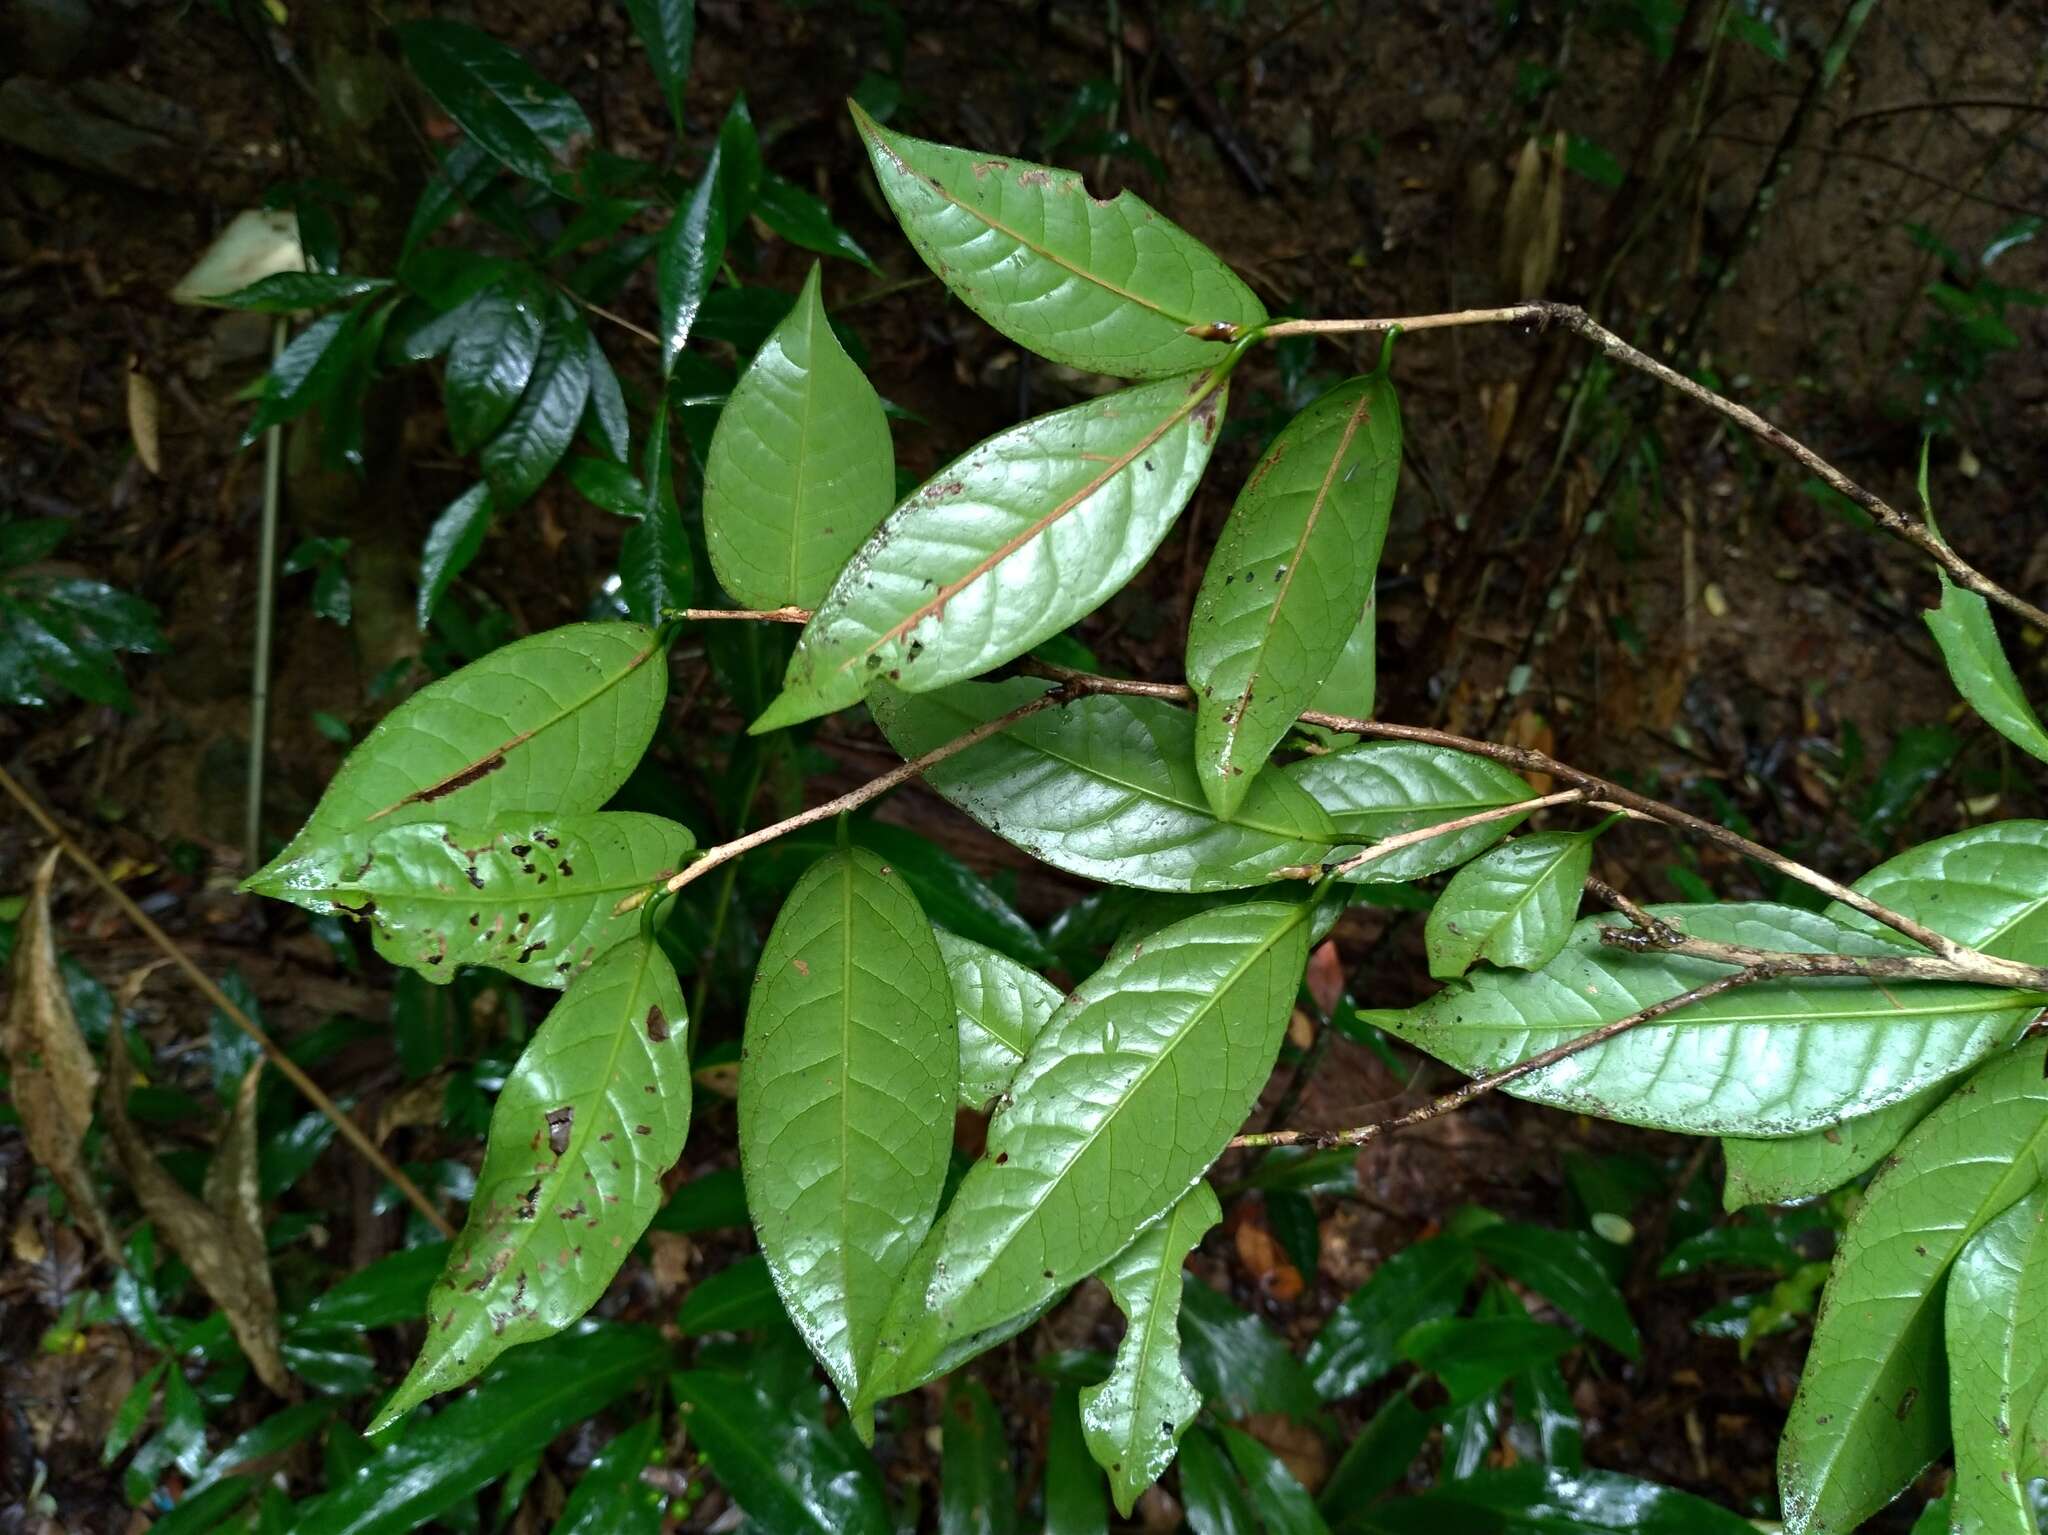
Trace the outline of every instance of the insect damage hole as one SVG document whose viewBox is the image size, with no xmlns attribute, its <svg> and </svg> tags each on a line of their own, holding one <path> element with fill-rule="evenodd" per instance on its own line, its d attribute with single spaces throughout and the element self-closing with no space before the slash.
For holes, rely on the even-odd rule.
<svg viewBox="0 0 2048 1535">
<path fill-rule="evenodd" d="M 545 1117 L 549 1146 L 552 1153 L 558 1158 L 566 1152 L 573 1125 L 575 1111 L 573 1104 L 550 1110 Z"/>
</svg>

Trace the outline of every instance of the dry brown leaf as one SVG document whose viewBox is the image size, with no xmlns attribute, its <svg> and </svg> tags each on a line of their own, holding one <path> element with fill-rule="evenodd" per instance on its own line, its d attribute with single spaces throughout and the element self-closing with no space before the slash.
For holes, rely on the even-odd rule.
<svg viewBox="0 0 2048 1535">
<path fill-rule="evenodd" d="M 440 1122 L 446 1095 L 448 1074 L 437 1073 L 408 1086 L 384 1104 L 378 1115 L 374 1139 L 380 1147 L 399 1129 L 433 1125 Z"/>
<path fill-rule="evenodd" d="M 1279 1413 L 1253 1414 L 1242 1426 L 1286 1465 L 1300 1483 L 1312 1494 L 1320 1492 L 1329 1472 L 1328 1452 L 1322 1435 L 1314 1429 Z"/>
<path fill-rule="evenodd" d="M 1316 1006 L 1325 1017 L 1334 1015 L 1342 998 L 1345 986 L 1345 973 L 1342 959 L 1334 940 L 1326 940 L 1310 954 L 1305 977 L 1305 983 Z"/>
<path fill-rule="evenodd" d="M 11 1078 L 10 1096 L 21 1119 L 30 1155 L 52 1175 L 87 1231 L 105 1252 L 118 1259 L 121 1250 L 82 1154 L 83 1139 L 91 1119 L 98 1071 L 80 1032 L 58 964 L 49 908 L 51 882 L 60 853 L 53 848 L 36 869 L 12 958 L 12 991 L 4 1045 Z"/>
<path fill-rule="evenodd" d="M 1544 160 L 1539 142 L 1532 136 L 1526 140 L 1519 154 L 1504 206 L 1499 257 L 1499 279 L 1506 296 L 1513 298 L 1523 297 L 1520 287 L 1530 242 L 1536 231 L 1544 192 Z"/>
<path fill-rule="evenodd" d="M 155 385 L 139 368 L 137 359 L 131 357 L 129 361 L 126 398 L 128 423 L 137 457 L 152 476 L 161 478 L 160 423 L 161 411 L 160 398 Z"/>
<path fill-rule="evenodd" d="M 1302 1295 L 1305 1285 L 1303 1277 L 1278 1241 L 1264 1225 L 1247 1219 L 1235 1228 L 1235 1243 L 1239 1259 L 1248 1275 L 1268 1297 L 1279 1302 L 1290 1302 Z"/>
<path fill-rule="evenodd" d="M 140 1204 L 162 1238 L 178 1253 L 202 1288 L 225 1313 L 231 1329 L 260 1379 L 275 1392 L 288 1394 L 292 1385 L 282 1359 L 276 1295 L 268 1268 L 257 1180 L 255 1113 L 258 1068 L 252 1067 L 245 1076 L 205 1183 L 206 1202 L 196 1199 L 171 1177 L 145 1145 L 126 1113 L 127 1083 L 119 1072 L 109 1072 L 101 1096 L 101 1111 L 112 1144 Z"/>
</svg>

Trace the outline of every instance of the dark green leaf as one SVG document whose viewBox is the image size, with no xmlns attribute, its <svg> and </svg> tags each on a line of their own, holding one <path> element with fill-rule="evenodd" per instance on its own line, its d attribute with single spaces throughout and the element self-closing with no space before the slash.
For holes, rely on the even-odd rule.
<svg viewBox="0 0 2048 1535">
<path fill-rule="evenodd" d="M 759 1528 L 780 1535 L 892 1535 L 893 1527 L 883 1496 L 881 1473 L 867 1453 L 826 1428 L 812 1407 L 769 1392 L 753 1380 L 706 1370 L 675 1374 L 671 1385 L 682 1403 L 691 1438 L 710 1463 L 713 1473 Z"/>
<path fill-rule="evenodd" d="M 1196 1535 L 1257 1535 L 1260 1526 L 1226 1457 L 1206 1431 L 1198 1430 L 1187 1438 L 1180 1470 L 1180 1490 L 1189 1528 Z"/>
<path fill-rule="evenodd" d="M 1922 615 L 1940 648 L 1952 681 L 1978 714 L 2000 734 L 2036 758 L 2048 762 L 2048 731 L 2027 699 L 2000 642 L 1986 598 L 1954 584 L 1945 571 L 1938 571 L 1942 593 L 1940 606 Z"/>
<path fill-rule="evenodd" d="M 978 1382 L 956 1377 L 947 1395 L 942 1423 L 939 1517 L 939 1535 L 1013 1535 L 1017 1528 L 1016 1494 L 1009 1442 L 990 1394 Z"/>
<path fill-rule="evenodd" d="M 334 1417 L 337 1408 L 329 1402 L 311 1401 L 288 1405 L 235 1437 L 211 1459 L 187 1491 L 187 1498 L 228 1477 L 246 1473 L 246 1469 L 262 1470 L 258 1463 L 273 1459 L 309 1437 Z"/>
<path fill-rule="evenodd" d="M 640 1481 L 640 1475 L 660 1447 L 661 1419 L 650 1417 L 613 1438 L 577 1481 L 550 1535 L 660 1535 L 665 1497 Z"/>
<path fill-rule="evenodd" d="M 1447 1318 L 1425 1322 L 1411 1329 L 1400 1342 L 1402 1356 L 1440 1378 L 1456 1406 L 1493 1394 L 1513 1375 L 1556 1357 L 1577 1344 L 1569 1332 L 1521 1317 Z"/>
<path fill-rule="evenodd" d="M 1471 1237 L 1480 1255 L 1503 1273 L 1549 1300 L 1559 1311 L 1593 1335 L 1633 1359 L 1641 1353 L 1641 1340 L 1625 1301 L 1604 1264 L 1593 1238 L 1582 1233 L 1503 1221 L 1486 1225 Z"/>
<path fill-rule="evenodd" d="M 41 518 L 19 519 L 0 520 L 0 569 L 10 568 L 42 560 L 54 552 L 72 530 L 72 524 L 64 518 Z"/>
<path fill-rule="evenodd" d="M 361 312 L 352 310 L 324 315 L 313 321 L 277 355 L 263 381 L 263 388 L 257 411 L 241 435 L 240 446 L 249 447 L 269 428 L 294 419 L 331 398 L 345 377 Z"/>
<path fill-rule="evenodd" d="M 1755 1527 L 1746 1519 L 1688 1493 L 1606 1471 L 1568 1472 L 1553 1467 L 1520 1466 L 1505 1470 L 1489 1470 L 1418 1497 L 1383 1504 L 1372 1510 L 1364 1528 L 1387 1535 L 1531 1535 L 1755 1535 Z"/>
<path fill-rule="evenodd" d="M 1226 345 L 1189 334 L 1191 328 L 1219 326 L 1228 332 L 1262 323 L 1266 312 L 1251 292 L 1212 252 L 1126 191 L 1108 203 L 1089 196 L 1076 173 L 932 143 L 888 131 L 856 105 L 853 114 L 886 197 L 920 255 L 963 302 L 1005 335 L 1056 363 L 1122 377 L 1160 378 L 1212 366 L 1224 358 Z"/>
<path fill-rule="evenodd" d="M 675 1191 L 651 1223 L 651 1229 L 691 1234 L 704 1231 L 740 1228 L 749 1224 L 742 1178 L 738 1168 L 722 1168 L 693 1178 Z"/>
<path fill-rule="evenodd" d="M 1958 1255 L 1946 1292 L 1946 1350 L 1951 1383 L 1950 1413 L 1956 1447 L 1955 1526 L 1962 1531 L 2033 1535 L 2038 1528 L 2028 1487 L 2041 1457 L 2030 1432 L 2048 1375 L 2048 1204 L 2048 1189 L 2038 1188 L 1972 1236 Z"/>
<path fill-rule="evenodd" d="M 658 627 L 666 610 L 688 606 L 694 589 L 694 555 L 673 493 L 669 419 L 665 411 L 656 414 L 648 440 L 647 478 L 643 490 L 645 498 L 639 519 L 627 532 L 620 548 L 621 594 L 629 615 L 641 622 Z"/>
<path fill-rule="evenodd" d="M 1319 802 L 1343 836 L 1369 843 L 1533 797 L 1526 783 L 1511 771 L 1483 758 L 1419 742 L 1363 743 L 1305 759 L 1285 769 L 1285 776 Z M 1360 868 L 1358 877 L 1387 882 L 1416 879 L 1460 865 L 1497 842 L 1520 821 L 1512 816 L 1418 843 Z"/>
<path fill-rule="evenodd" d="M 1232 1420 L 1262 1413 L 1282 1413 L 1302 1419 L 1314 1413 L 1319 1403 L 1308 1372 L 1271 1328 L 1189 1273 L 1184 1275 L 1181 1318 L 1182 1364 L 1204 1397 Z"/>
<path fill-rule="evenodd" d="M 489 485 L 479 482 L 461 495 L 439 515 L 430 529 L 424 546 L 416 617 L 420 630 L 427 631 L 437 606 L 454 580 L 475 560 L 494 521 L 496 509 Z"/>
<path fill-rule="evenodd" d="M 959 1020 L 959 1097 L 962 1107 L 985 1111 L 1009 1087 L 1040 1029 L 1064 1001 L 1061 992 L 1041 976 L 994 950 L 941 929 L 935 931 L 947 971 Z"/>
<path fill-rule="evenodd" d="M 727 236 L 719 151 L 715 147 L 701 176 L 686 202 L 675 213 L 661 239 L 657 271 L 658 302 L 661 320 L 662 367 L 664 380 L 672 374 L 723 260 Z"/>
<path fill-rule="evenodd" d="M 630 424 L 624 398 L 618 378 L 600 342 L 587 328 L 586 361 L 590 382 L 587 416 L 595 438 L 617 464 L 624 465 L 630 459 Z"/>
<path fill-rule="evenodd" d="M 1315 1506 L 1315 1500 L 1283 1461 L 1258 1440 L 1237 1428 L 1225 1425 L 1218 1432 L 1246 1486 L 1263 1529 L 1270 1535 L 1329 1535 L 1328 1528 Z"/>
<path fill-rule="evenodd" d="M 804 188 L 770 172 L 762 178 L 754 212 L 773 232 L 802 249 L 854 261 L 879 276 L 880 271 L 861 246 L 834 221 L 827 206 Z"/>
<path fill-rule="evenodd" d="M 393 285 L 391 279 L 310 272 L 276 272 L 232 293 L 212 301 L 224 307 L 271 313 L 287 313 L 310 309 L 388 289 Z"/>
<path fill-rule="evenodd" d="M 591 386 L 589 351 L 593 341 L 580 315 L 560 298 L 551 306 L 529 382 L 502 428 L 481 448 L 480 461 L 499 507 L 511 512 L 524 503 L 539 487 L 567 451 L 583 417 Z"/>
<path fill-rule="evenodd" d="M 724 202 L 725 228 L 729 233 L 739 231 L 753 211 L 764 172 L 758 135 L 743 92 L 734 98 L 721 124 L 718 138 L 721 190 Z"/>
<path fill-rule="evenodd" d="M 1402 1481 L 1428 1438 L 1433 1420 L 1418 1409 L 1406 1391 L 1401 1391 L 1386 1402 L 1347 1447 L 1320 1494 L 1319 1507 L 1326 1516 L 1346 1527 L 1356 1527 L 1360 1511 L 1380 1494 Z"/>
<path fill-rule="evenodd" d="M 1497 966 L 1537 970 L 1555 957 L 1568 940 L 1592 857 L 1592 837 L 1585 833 L 1551 832 L 1517 838 L 1487 852 L 1456 873 L 1432 909 L 1425 927 L 1431 974 L 1440 980 L 1460 977 L 1482 958 Z"/>
<path fill-rule="evenodd" d="M 535 73 L 522 55 L 475 28 L 442 18 L 403 22 L 395 28 L 409 67 L 436 102 L 478 145 L 514 171 L 535 181 L 552 181 L 557 158 L 576 139 L 590 136 L 590 124 L 573 98 Z"/>
<path fill-rule="evenodd" d="M 544 332 L 542 305 L 525 283 L 507 280 L 484 290 L 466 309 L 466 319 L 449 346 L 443 385 L 450 436 L 458 452 L 467 454 L 480 448 L 512 415 L 541 361 Z M 587 374 L 580 369 L 583 390 L 587 390 Z"/>
<path fill-rule="evenodd" d="M 1919 844 L 1866 873 L 1852 888 L 1881 904 L 1922 921 L 1943 934 L 1995 955 L 2033 964 L 2048 963 L 2048 821 L 2014 820 L 1987 824 Z M 1879 933 L 1886 932 L 1870 919 L 1836 904 L 1827 914 L 1846 924 Z"/>
<path fill-rule="evenodd" d="M 224 1523 L 256 1493 L 260 1484 L 252 1477 L 230 1477 L 199 1490 L 191 1491 L 166 1513 L 150 1524 L 151 1535 L 218 1535 L 226 1527 Z"/>
<path fill-rule="evenodd" d="M 1454 1315 L 1478 1270 L 1471 1245 L 1459 1238 L 1441 1236 L 1416 1243 L 1392 1256 L 1326 1320 L 1307 1354 L 1306 1365 L 1323 1400 L 1352 1396 L 1391 1372 L 1401 1361 L 1400 1340 L 1417 1324 Z"/>
<path fill-rule="evenodd" d="M 1939 1082 L 1872 1114 L 1853 1116 L 1799 1136 L 1778 1139 L 1724 1138 L 1722 1143 L 1725 1165 L 1724 1208 L 1731 1211 L 1751 1205 L 1787 1203 L 1836 1189 L 1876 1165 L 1953 1088 L 1950 1082 Z"/>
<path fill-rule="evenodd" d="M 685 1338 L 709 1333 L 748 1331 L 780 1324 L 785 1316 L 765 1259 L 759 1254 L 746 1256 L 699 1281 L 685 1297 L 676 1315 L 676 1327 Z"/>
<path fill-rule="evenodd" d="M 88 701 L 128 709 L 129 694 L 116 660 L 118 651 L 149 652 L 164 648 L 153 608 L 139 599 L 92 580 L 29 573 L 0 584 L 0 701 L 27 707 L 39 706 L 68 691 Z"/>
<path fill-rule="evenodd" d="M 1081 1428 L 1077 1392 L 1073 1386 L 1062 1386 L 1055 1391 L 1049 1424 L 1044 1487 L 1045 1535 L 1107 1535 L 1107 1505 L 1104 1474 L 1088 1450 Z"/>
<path fill-rule="evenodd" d="M 1509 1438 L 1521 1460 L 1539 1460 L 1561 1470 L 1575 1472 L 1583 1468 L 1582 1429 L 1570 1389 L 1554 1360 L 1533 1368 L 1512 1380 L 1515 1419 Z"/>
<path fill-rule="evenodd" d="M 683 111 L 694 46 L 694 0 L 626 0 L 627 8 L 670 113 L 677 135 L 687 132 Z"/>
<path fill-rule="evenodd" d="M 285 1319 L 285 1333 L 331 1329 L 358 1332 L 419 1319 L 425 1312 L 426 1299 L 432 1282 L 445 1265 L 450 1244 L 437 1242 L 398 1251 L 345 1278 Z"/>
</svg>

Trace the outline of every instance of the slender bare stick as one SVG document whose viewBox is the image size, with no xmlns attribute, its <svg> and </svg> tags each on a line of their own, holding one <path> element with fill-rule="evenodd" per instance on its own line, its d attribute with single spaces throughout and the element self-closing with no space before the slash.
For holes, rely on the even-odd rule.
<svg viewBox="0 0 2048 1535">
<path fill-rule="evenodd" d="M 270 1063 L 335 1126 L 345 1139 L 385 1178 L 390 1181 L 437 1231 L 450 1238 L 455 1234 L 451 1224 L 413 1182 L 387 1158 L 350 1115 L 342 1109 L 113 881 L 103 868 L 74 842 L 31 793 L 2 767 L 0 785 L 75 864 L 82 868 L 162 954 L 177 966 L 208 1001 L 256 1043 Z"/>
<path fill-rule="evenodd" d="M 809 610 L 793 606 L 774 609 L 758 610 L 731 610 L 706 608 L 664 609 L 663 616 L 670 618 L 680 617 L 693 621 L 753 621 L 798 624 L 807 623 L 811 615 Z"/>
<path fill-rule="evenodd" d="M 1610 927 L 1602 935 L 1605 945 L 1637 953 L 1663 952 L 1741 968 L 1765 967 L 1781 976 L 1842 977 L 1953 982 L 2023 990 L 2048 995 L 2048 970 L 1971 951 L 1956 960 L 1928 954 L 1864 955 L 1776 950 L 1692 937 L 1653 918 L 1654 928 Z"/>
<path fill-rule="evenodd" d="M 1503 819 L 1525 816 L 1545 807 L 1586 801 L 1590 792 L 1583 788 L 1573 788 L 1530 799 L 1493 807 L 1445 822 L 1394 835 L 1372 845 L 1344 860 L 1330 863 L 1289 866 L 1275 871 L 1275 878 L 1308 879 L 1341 876 L 1416 844 Z"/>
</svg>

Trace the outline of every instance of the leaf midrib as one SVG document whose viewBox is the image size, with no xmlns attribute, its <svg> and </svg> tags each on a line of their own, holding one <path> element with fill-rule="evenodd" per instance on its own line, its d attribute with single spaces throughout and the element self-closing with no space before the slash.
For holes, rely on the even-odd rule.
<svg viewBox="0 0 2048 1535">
<path fill-rule="evenodd" d="M 1559 864 L 1576 850 L 1579 844 L 1577 839 L 1573 838 L 1555 851 L 1546 861 L 1540 872 L 1526 882 L 1523 887 L 1498 914 L 1498 919 L 1490 928 L 1478 951 L 1484 957 L 1486 950 L 1522 912 L 1554 874 Z"/>
</svg>

